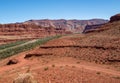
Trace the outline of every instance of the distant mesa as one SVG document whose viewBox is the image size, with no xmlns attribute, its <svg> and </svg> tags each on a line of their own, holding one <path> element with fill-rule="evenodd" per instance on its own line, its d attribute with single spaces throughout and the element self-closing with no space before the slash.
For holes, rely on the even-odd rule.
<svg viewBox="0 0 120 83">
<path fill-rule="evenodd" d="M 44 27 L 51 27 L 51 26 L 55 28 L 61 28 L 67 30 L 65 31 L 70 31 L 74 33 L 79 33 L 83 32 L 84 28 L 85 30 L 86 25 L 94 25 L 103 24 L 108 22 L 108 20 L 101 19 L 97 19 L 85 20 L 67 20 L 63 19 L 53 20 L 48 19 L 38 20 L 32 20 L 34 19 L 23 22 L 25 24 L 32 24 L 30 23 Z"/>
<path fill-rule="evenodd" d="M 32 20 L 34 19 L 23 22 L 19 23 L 4 24 L 0 24 L 0 35 L 15 36 L 20 36 L 24 39 L 30 39 L 41 38 L 49 36 L 60 35 L 66 34 L 77 33 L 82 33 L 87 25 L 96 25 L 103 24 L 108 22 L 108 20 L 100 19 L 83 20 L 67 20 L 63 19 L 53 20 L 48 19 L 38 20 Z M 16 38 L 14 39 L 9 41 L 16 41 L 20 39 L 18 38 Z M 7 43 L 7 40 L 5 40 L 1 39 L 0 41 L 4 43 L 6 41 Z M 90 26 L 89 31 L 91 28 Z"/>
<path fill-rule="evenodd" d="M 120 21 L 120 14 L 117 14 L 115 15 L 110 18 L 110 22 Z"/>
<path fill-rule="evenodd" d="M 110 17 L 110 22 L 109 20 L 110 23 L 97 24 L 93 25 L 86 25 L 85 30 L 84 28 L 83 33 L 97 32 L 98 32 L 105 30 L 110 28 L 106 26 L 108 25 L 106 24 L 109 24 L 113 22 L 118 22 L 119 25 L 119 22 L 117 21 L 120 21 L 120 14 L 116 14 L 116 15 Z M 107 27 L 102 27 L 105 26 Z"/>
</svg>

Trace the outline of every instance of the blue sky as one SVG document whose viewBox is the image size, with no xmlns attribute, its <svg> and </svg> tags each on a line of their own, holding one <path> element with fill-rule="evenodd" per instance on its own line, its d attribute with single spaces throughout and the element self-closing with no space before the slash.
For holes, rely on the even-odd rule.
<svg viewBox="0 0 120 83">
<path fill-rule="evenodd" d="M 115 14 L 120 13 L 120 1 L 118 0 L 0 0 L 0 23 L 8 23 L 21 22 L 32 19 L 87 19 L 98 18 L 109 19 L 109 17 Z"/>
</svg>

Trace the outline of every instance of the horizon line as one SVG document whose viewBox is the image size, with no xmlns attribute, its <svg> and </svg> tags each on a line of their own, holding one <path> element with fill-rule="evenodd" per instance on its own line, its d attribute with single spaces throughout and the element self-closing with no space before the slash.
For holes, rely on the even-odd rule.
<svg viewBox="0 0 120 83">
<path fill-rule="evenodd" d="M 101 18 L 97 18 L 85 19 L 69 19 L 57 18 L 56 19 L 46 18 L 45 19 L 43 18 L 39 19 L 31 19 L 22 21 L 10 22 L 6 22 L 0 23 L 1 24 L 8 24 L 21 23 L 32 20 L 101 20 L 99 19 L 104 20 L 108 20 L 109 22 L 110 19 L 105 18 L 107 19 Z"/>
</svg>

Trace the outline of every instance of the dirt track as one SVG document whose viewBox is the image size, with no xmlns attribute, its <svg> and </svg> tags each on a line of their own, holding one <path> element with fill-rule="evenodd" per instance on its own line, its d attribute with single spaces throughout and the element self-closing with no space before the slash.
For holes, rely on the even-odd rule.
<svg viewBox="0 0 120 83">
<path fill-rule="evenodd" d="M 34 40 L 32 40 L 19 45 L 11 47 L 1 50 L 0 51 L 0 52 L 10 49 L 15 48 L 26 45 L 30 43 L 36 42 L 38 40 L 36 39 Z"/>
</svg>

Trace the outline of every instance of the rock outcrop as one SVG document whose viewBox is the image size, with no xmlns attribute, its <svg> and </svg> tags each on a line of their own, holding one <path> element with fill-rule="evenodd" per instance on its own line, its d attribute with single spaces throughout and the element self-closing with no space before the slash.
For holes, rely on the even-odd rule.
<svg viewBox="0 0 120 83">
<path fill-rule="evenodd" d="M 83 33 L 87 33 L 92 32 L 96 30 L 99 30 L 100 29 L 102 25 L 105 25 L 103 24 L 100 24 L 96 25 L 87 25 L 84 30 Z"/>
<path fill-rule="evenodd" d="M 51 26 L 55 28 L 61 28 L 67 30 L 65 31 L 70 31 L 74 33 L 78 33 L 79 31 L 79 33 L 83 32 L 84 29 L 86 25 L 90 25 L 103 24 L 109 22 L 107 20 L 99 19 L 84 20 L 64 20 L 66 19 L 54 20 L 45 19 L 43 20 L 29 20 L 23 23 L 26 24 L 31 24 L 31 23 L 42 26 L 43 27 L 50 27 Z"/>
<path fill-rule="evenodd" d="M 33 24 L 32 23 L 30 24 L 16 23 L 14 24 L 0 24 L 0 45 L 3 44 L 4 44 L 20 40 L 29 40 L 33 39 L 42 38 L 50 36 L 61 35 L 65 34 L 69 34 L 72 33 L 64 30 L 66 29 L 59 28 L 55 28 L 51 26 L 47 27 L 43 27 L 39 25 Z"/>
<path fill-rule="evenodd" d="M 0 35 L 15 35 L 26 36 L 30 35 L 33 38 L 40 37 L 51 36 L 61 34 L 67 34 L 74 33 L 83 32 L 83 29 L 84 31 L 86 25 L 102 24 L 107 22 L 107 20 L 98 19 L 86 20 L 66 20 L 62 19 L 60 20 L 30 20 L 22 23 L 6 24 L 0 24 Z"/>
<path fill-rule="evenodd" d="M 90 32 L 98 31 L 98 32 L 107 29 L 104 27 L 104 29 L 100 27 L 102 27 L 102 25 L 105 25 L 105 24 L 97 24 L 97 25 L 87 25 L 84 30 L 83 33 L 89 33 Z M 110 21 L 109 22 L 112 23 L 112 22 L 117 22 L 117 21 L 120 21 L 120 14 L 116 14 L 117 15 L 111 16 Z M 107 23 L 106 23 L 107 24 Z"/>
<path fill-rule="evenodd" d="M 110 18 L 110 22 L 120 21 L 120 14 L 117 14 L 115 15 Z"/>
<path fill-rule="evenodd" d="M 39 25 L 34 24 L 30 23 L 32 24 L 26 24 L 20 23 L 18 24 L 6 24 L 0 25 L 0 35 L 13 35 L 28 36 L 29 35 L 34 38 L 35 37 L 42 37 L 56 35 L 60 34 L 64 34 L 65 32 L 65 30 L 61 28 L 58 29 L 50 26 L 48 27 L 43 27 Z"/>
<path fill-rule="evenodd" d="M 78 33 L 82 33 L 85 28 L 86 24 L 87 25 L 102 24 L 108 22 L 107 20 L 98 19 L 86 20 L 66 20 L 63 19 L 59 20 L 31 20 L 21 23 L 5 24 L 0 24 L 0 44 L 4 44 L 6 41 L 6 43 L 11 42 L 18 41 L 16 40 L 21 40 L 41 38 L 49 36 L 51 36 L 65 34 Z"/>
</svg>

